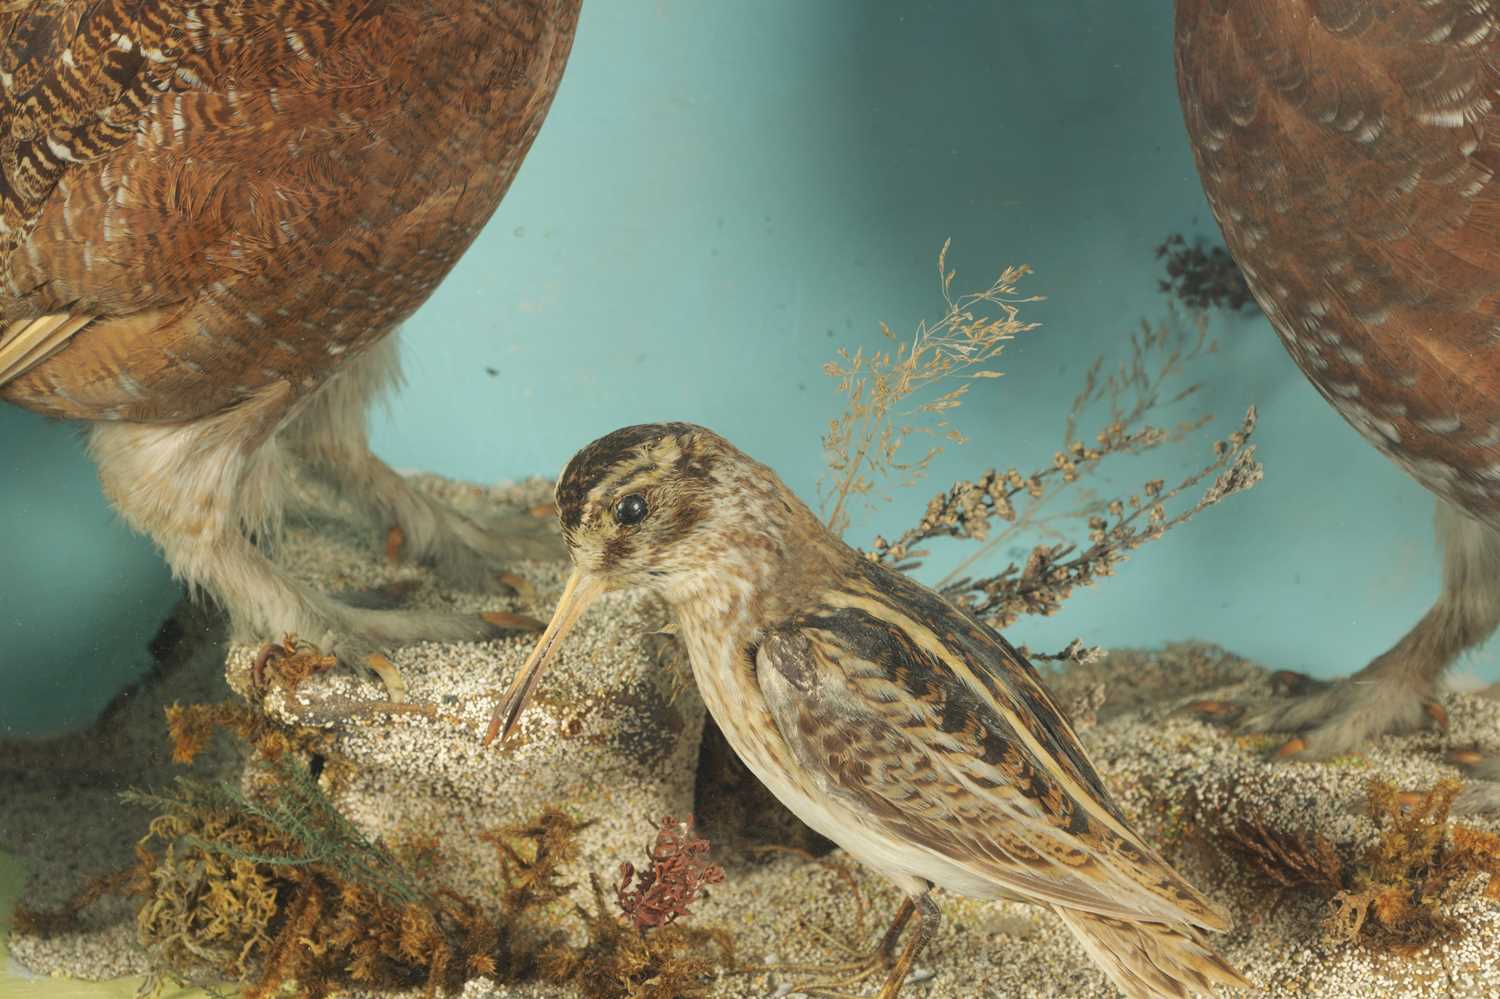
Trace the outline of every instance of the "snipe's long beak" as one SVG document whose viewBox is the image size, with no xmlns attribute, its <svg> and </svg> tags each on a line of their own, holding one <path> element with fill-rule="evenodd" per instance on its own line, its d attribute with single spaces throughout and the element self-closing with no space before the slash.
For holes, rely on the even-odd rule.
<svg viewBox="0 0 1500 999">
<path fill-rule="evenodd" d="M 586 609 L 607 587 L 603 580 L 575 569 L 568 580 L 552 618 L 530 656 L 497 706 L 483 741 L 487 747 L 498 737 L 502 742 L 507 738 L 534 692 L 545 668 L 560 644 Z"/>
</svg>

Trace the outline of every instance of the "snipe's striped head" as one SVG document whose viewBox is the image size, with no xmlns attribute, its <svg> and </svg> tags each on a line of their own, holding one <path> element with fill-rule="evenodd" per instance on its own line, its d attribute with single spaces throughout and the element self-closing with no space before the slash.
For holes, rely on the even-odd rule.
<svg viewBox="0 0 1500 999">
<path fill-rule="evenodd" d="M 579 571 L 617 586 L 649 585 L 679 569 L 701 566 L 704 554 L 693 552 L 693 537 L 716 518 L 715 508 L 722 502 L 720 479 L 715 473 L 721 462 L 741 457 L 729 443 L 706 429 L 684 422 L 628 426 L 588 444 L 571 459 L 558 481 L 555 494 L 559 517 L 572 560 Z"/>
<path fill-rule="evenodd" d="M 775 474 L 708 429 L 682 422 L 627 426 L 588 444 L 571 459 L 558 481 L 555 494 L 559 517 L 574 569 L 550 624 L 493 717 L 486 742 L 511 729 L 553 652 L 590 603 L 607 590 L 641 587 L 665 594 L 687 590 L 742 568 L 746 558 L 767 555 L 781 531 L 811 516 L 786 491 Z"/>
</svg>

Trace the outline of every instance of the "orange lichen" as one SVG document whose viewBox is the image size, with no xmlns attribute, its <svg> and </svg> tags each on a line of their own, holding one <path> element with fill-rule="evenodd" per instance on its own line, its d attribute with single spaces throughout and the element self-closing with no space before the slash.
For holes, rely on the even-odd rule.
<svg viewBox="0 0 1500 999">
<path fill-rule="evenodd" d="M 1292 831 L 1273 826 L 1268 819 L 1240 816 L 1232 819 L 1198 812 L 1194 819 L 1197 830 L 1225 852 L 1284 889 L 1307 892 L 1326 901 L 1325 931 L 1333 942 L 1357 941 L 1399 954 L 1409 954 L 1437 942 L 1455 939 L 1464 927 L 1447 912 L 1483 876 L 1488 897 L 1500 900 L 1500 835 L 1460 825 L 1449 826 L 1449 812 L 1462 784 L 1446 779 L 1423 794 L 1404 793 L 1388 782 L 1374 779 L 1368 787 L 1368 810 L 1380 829 L 1378 839 L 1362 853 L 1335 844 L 1314 830 Z"/>
<path fill-rule="evenodd" d="M 1469 890 L 1479 876 L 1489 877 L 1487 891 L 1494 898 L 1494 883 L 1500 872 L 1500 836 L 1462 826 L 1448 827 L 1449 810 L 1462 785 L 1456 780 L 1444 780 L 1423 795 L 1404 795 L 1387 782 L 1373 781 L 1368 792 L 1370 813 L 1382 826 L 1382 835 L 1352 871 L 1351 887 L 1332 898 L 1334 909 L 1327 922 L 1330 934 L 1343 939 L 1369 938 L 1398 953 L 1412 953 L 1437 941 L 1455 938 L 1462 925 L 1446 913 L 1448 905 Z"/>
<path fill-rule="evenodd" d="M 305 757 L 316 756 L 337 759 L 331 734 L 324 730 L 306 726 L 292 727 L 278 724 L 244 703 L 225 701 L 216 703 L 187 705 L 173 704 L 165 709 L 173 762 L 185 765 L 191 764 L 210 744 L 215 732 L 222 731 L 237 737 L 264 760 L 275 760 L 289 753 Z"/>
<path fill-rule="evenodd" d="M 290 691 L 295 689 L 312 676 L 329 670 L 337 666 L 337 657 L 323 653 L 309 643 L 299 640 L 294 634 L 286 634 L 279 643 L 268 643 L 260 648 L 251 669 L 251 684 L 257 689 L 263 689 L 273 684 L 280 686 Z"/>
</svg>

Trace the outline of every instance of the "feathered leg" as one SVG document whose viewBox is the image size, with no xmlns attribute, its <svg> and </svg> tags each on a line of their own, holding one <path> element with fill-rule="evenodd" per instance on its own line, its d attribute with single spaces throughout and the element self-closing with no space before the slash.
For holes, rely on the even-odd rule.
<svg viewBox="0 0 1500 999">
<path fill-rule="evenodd" d="M 399 344 L 392 335 L 342 366 L 299 411 L 279 435 L 308 471 L 351 502 L 381 528 L 397 527 L 401 532 L 400 556 L 431 567 L 443 578 L 463 590 L 494 590 L 505 562 L 526 558 L 562 558 L 565 553 L 551 524 L 521 513 L 501 523 L 478 525 L 414 486 L 370 452 L 366 414 L 373 400 L 400 384 Z"/>
<path fill-rule="evenodd" d="M 385 647 L 425 640 L 476 640 L 494 637 L 501 632 L 478 616 L 447 612 L 374 610 L 348 607 L 283 574 L 249 538 L 273 538 L 278 531 L 289 472 L 286 453 L 278 446 L 273 432 L 288 410 L 287 392 L 282 386 L 218 416 L 180 425 L 115 423 L 93 424 L 88 444 L 107 497 L 130 526 L 152 537 L 175 573 L 195 591 L 206 591 L 226 608 L 237 640 L 274 640 L 291 631 L 352 665 L 364 666 L 368 655 Z"/>
<path fill-rule="evenodd" d="M 1372 739 L 1384 734 L 1414 731 L 1432 720 L 1429 714 L 1438 679 L 1459 654 L 1486 639 L 1500 623 L 1500 533 L 1439 500 L 1437 504 L 1437 534 L 1444 551 L 1443 587 L 1437 602 L 1398 643 L 1354 675 L 1330 684 L 1297 676 L 1306 692 L 1246 714 L 1237 722 L 1242 731 L 1297 732 L 1297 737 L 1283 748 L 1283 754 L 1307 758 L 1326 758 L 1358 751 Z"/>
<path fill-rule="evenodd" d="M 1493 815 L 1500 814 L 1500 758 L 1493 749 L 1476 763 L 1467 766 L 1472 779 L 1464 788 L 1455 802 L 1454 811 L 1460 814 L 1478 814 Z M 1478 692 L 1480 696 L 1500 701 L 1500 683 L 1496 683 Z M 1500 733 L 1494 733 L 1496 740 L 1500 743 Z"/>
</svg>

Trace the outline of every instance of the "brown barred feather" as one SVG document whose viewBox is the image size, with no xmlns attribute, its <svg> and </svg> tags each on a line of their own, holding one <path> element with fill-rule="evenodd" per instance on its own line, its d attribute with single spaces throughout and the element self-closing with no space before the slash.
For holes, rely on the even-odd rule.
<svg viewBox="0 0 1500 999">
<path fill-rule="evenodd" d="M 443 1 L 427 0 L 37 0 L 0 7 L 0 321 L 11 336 L 21 323 L 61 314 L 94 319 L 60 351 L 0 386 L 0 396 L 54 416 L 95 420 L 184 421 L 222 412 L 277 384 L 291 385 L 294 398 L 320 385 L 349 356 L 388 333 L 427 297 L 488 220 L 525 154 L 555 91 L 576 22 L 578 0 Z"/>
<path fill-rule="evenodd" d="M 1204 898 L 1129 829 L 1079 745 L 1069 738 L 1067 753 L 1039 753 L 1016 725 L 1028 728 L 1036 719 L 1003 705 L 1000 712 L 966 677 L 987 674 L 989 685 L 1012 688 L 1019 658 L 983 660 L 964 648 L 921 649 L 911 638 L 915 629 L 954 630 L 967 626 L 960 612 L 941 601 L 939 615 L 912 616 L 911 605 L 868 601 L 855 608 L 812 611 L 766 626 L 759 653 L 761 686 L 771 713 L 797 759 L 833 795 L 840 796 L 900 837 L 1031 899 L 1124 918 L 1150 913 L 1161 919 L 1223 930 L 1230 922 L 1222 910 Z M 833 592 L 819 602 L 823 608 L 847 603 L 845 592 Z"/>
<path fill-rule="evenodd" d="M 1055 910 L 1090 955 L 1129 999 L 1187 999 L 1194 994 L 1213 995 L 1215 984 L 1238 988 L 1249 987 L 1248 983 L 1216 953 L 1201 933 L 1189 927 L 1136 920 L 1124 920 L 1086 911 L 1058 906 Z"/>
<path fill-rule="evenodd" d="M 1279 0 L 1177 0 L 1176 57 L 1181 104 L 1205 191 L 1232 253 L 1282 341 L 1307 377 L 1357 430 L 1436 494 L 1493 526 L 1500 526 L 1500 186 L 1494 175 L 1500 167 L 1500 8 L 1491 0 Z"/>
</svg>

